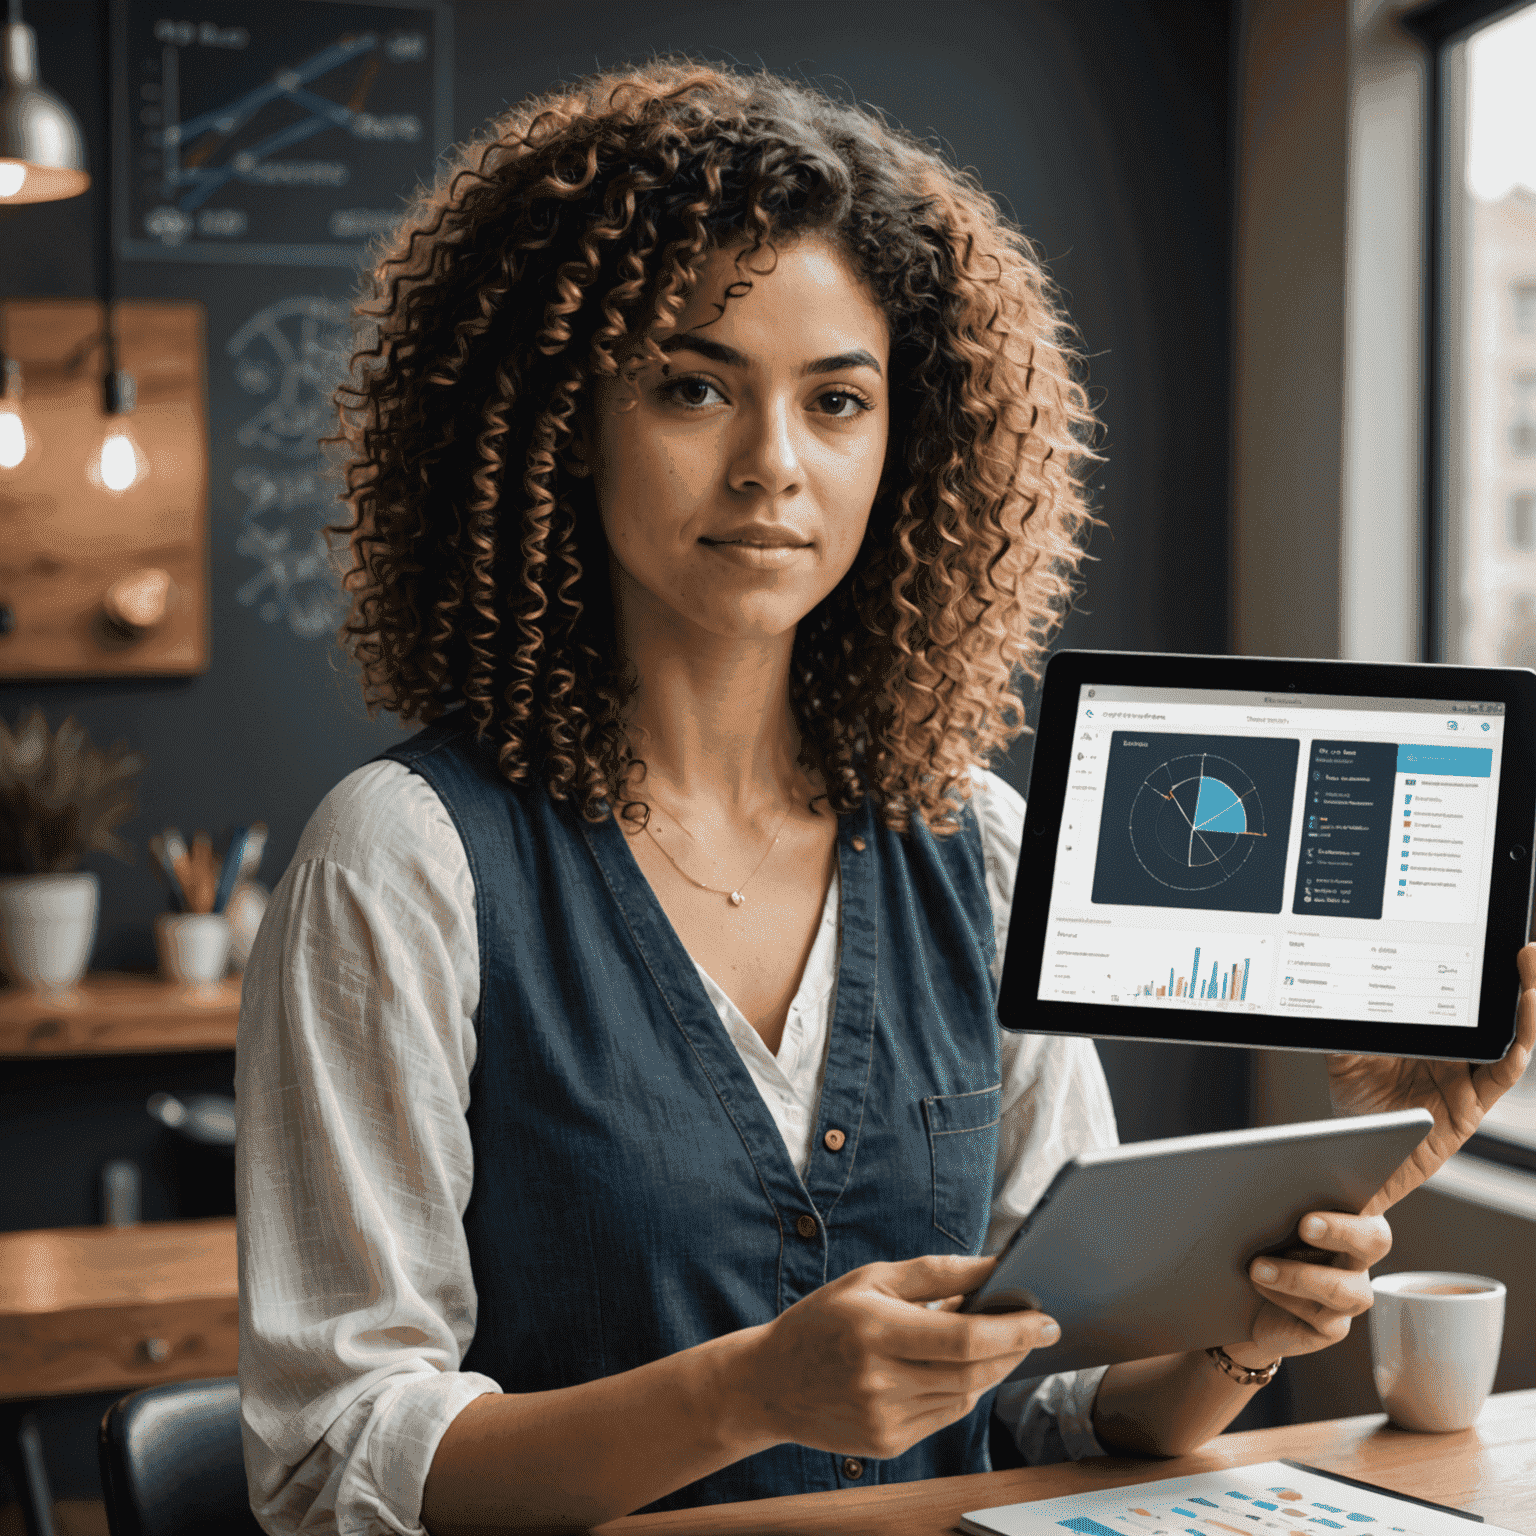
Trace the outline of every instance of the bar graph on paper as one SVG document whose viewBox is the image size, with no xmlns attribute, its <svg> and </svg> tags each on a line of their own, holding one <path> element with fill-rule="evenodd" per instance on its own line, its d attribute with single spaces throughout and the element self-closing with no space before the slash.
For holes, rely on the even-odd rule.
<svg viewBox="0 0 1536 1536">
<path fill-rule="evenodd" d="M 1140 1006 L 1163 1006 L 1176 1009 L 1261 1010 L 1272 1005 L 1276 936 L 1239 932 L 1126 929 L 1115 923 L 1094 934 L 1065 919 L 1056 925 L 1044 995 Z"/>
</svg>

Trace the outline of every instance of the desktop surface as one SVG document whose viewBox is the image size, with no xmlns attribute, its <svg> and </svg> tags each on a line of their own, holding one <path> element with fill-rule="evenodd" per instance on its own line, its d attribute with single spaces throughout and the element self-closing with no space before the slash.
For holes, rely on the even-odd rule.
<svg viewBox="0 0 1536 1536">
<path fill-rule="evenodd" d="M 594 1528 L 598 1536 L 874 1536 L 951 1536 L 965 1511 L 1288 1457 L 1330 1471 L 1480 1515 L 1489 1523 L 1536 1536 L 1536 1389 L 1492 1395 L 1474 1427 L 1454 1434 L 1421 1434 L 1396 1429 L 1381 1414 L 1220 1435 L 1196 1453 L 1164 1460 L 1105 1458 L 916 1483 L 895 1484 L 619 1518 Z"/>
</svg>

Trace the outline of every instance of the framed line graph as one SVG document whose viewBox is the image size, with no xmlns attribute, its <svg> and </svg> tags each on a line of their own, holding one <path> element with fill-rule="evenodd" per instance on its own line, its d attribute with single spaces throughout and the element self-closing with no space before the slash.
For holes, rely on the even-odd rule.
<svg viewBox="0 0 1536 1536">
<path fill-rule="evenodd" d="M 158 0 L 113 0 L 114 239 L 118 258 L 264 265 L 359 266 L 371 241 L 391 226 L 418 181 L 430 181 L 436 157 L 451 143 L 451 12 L 446 5 L 367 0 L 317 0 L 281 7 L 240 0 L 205 0 L 185 16 Z"/>
</svg>

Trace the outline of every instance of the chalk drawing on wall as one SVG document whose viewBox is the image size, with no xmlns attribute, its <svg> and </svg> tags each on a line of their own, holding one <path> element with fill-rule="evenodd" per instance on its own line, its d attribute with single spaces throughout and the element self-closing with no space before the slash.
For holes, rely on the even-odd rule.
<svg viewBox="0 0 1536 1536">
<path fill-rule="evenodd" d="M 113 208 L 119 256 L 155 260 L 353 266 L 363 259 L 370 241 L 393 226 L 413 181 L 430 178 L 434 153 L 446 147 L 451 130 L 451 12 L 436 0 L 308 0 L 304 6 L 275 7 L 266 0 L 201 0 L 197 21 L 167 15 L 160 0 L 120 0 L 114 7 L 117 74 L 125 83 L 116 105 L 118 150 L 124 169 Z"/>
<path fill-rule="evenodd" d="M 347 374 L 354 341 L 348 304 L 318 296 L 295 296 L 276 301 L 255 312 L 231 336 L 225 346 L 237 383 L 254 408 L 234 434 L 247 453 L 230 478 L 243 503 L 236 552 L 257 563 L 258 569 L 235 590 L 236 599 L 269 623 L 286 622 L 295 635 L 308 639 L 334 634 L 348 607 L 322 526 L 346 521 L 346 509 L 334 499 L 339 482 L 324 464 L 319 439 L 335 430 L 334 390 Z"/>
<path fill-rule="evenodd" d="M 297 296 L 276 301 L 253 314 L 226 342 L 226 351 L 235 363 L 236 379 L 243 391 L 261 402 L 258 410 L 237 431 L 242 447 L 261 447 L 291 458 L 316 458 L 319 438 L 335 428 L 332 394 L 346 374 L 354 343 L 348 304 L 342 301 L 310 296 Z"/>
</svg>

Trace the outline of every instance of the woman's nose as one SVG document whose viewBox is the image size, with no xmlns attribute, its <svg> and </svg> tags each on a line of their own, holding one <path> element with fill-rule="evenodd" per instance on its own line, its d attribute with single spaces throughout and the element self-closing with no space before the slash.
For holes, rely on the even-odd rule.
<svg viewBox="0 0 1536 1536">
<path fill-rule="evenodd" d="M 803 474 L 800 445 L 797 440 L 796 405 L 787 402 L 769 402 L 757 411 L 742 413 L 742 438 L 738 444 L 730 478 L 733 488 L 742 489 L 755 485 L 770 496 L 776 496 L 799 486 Z"/>
</svg>

